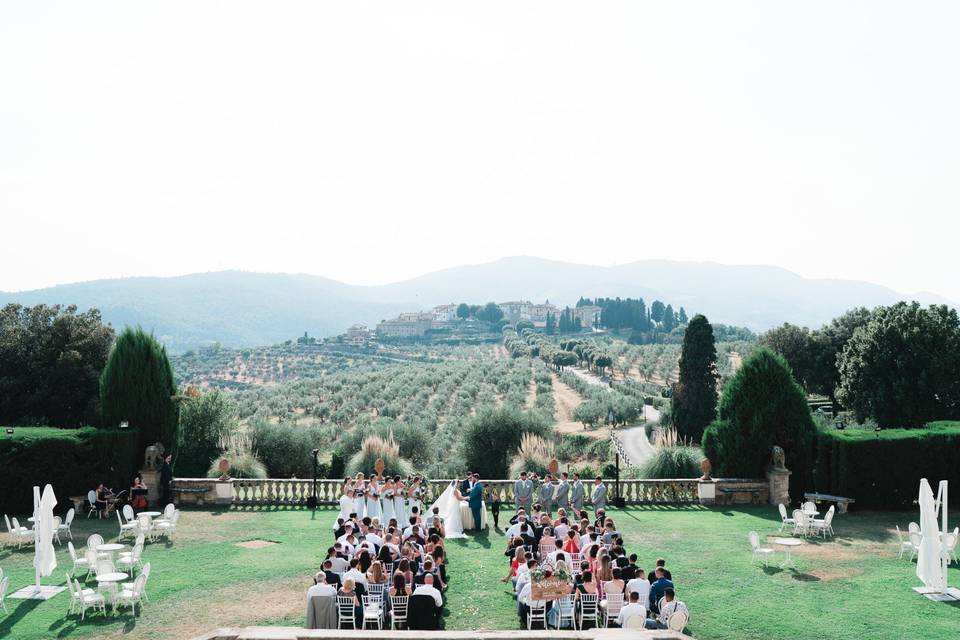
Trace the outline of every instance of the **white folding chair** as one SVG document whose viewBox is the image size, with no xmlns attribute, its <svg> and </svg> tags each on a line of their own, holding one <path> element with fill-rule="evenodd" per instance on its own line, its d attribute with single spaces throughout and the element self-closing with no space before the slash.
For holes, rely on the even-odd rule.
<svg viewBox="0 0 960 640">
<path fill-rule="evenodd" d="M 598 615 L 598 594 L 581 593 L 579 597 L 580 603 L 579 619 L 578 626 L 580 630 L 583 630 L 585 621 L 593 621 L 595 626 L 599 626 Z"/>
<path fill-rule="evenodd" d="M 131 607 L 131 612 L 136 616 L 136 605 L 140 605 L 142 611 L 143 601 L 143 592 L 146 580 L 145 576 L 139 575 L 133 582 L 129 588 L 125 587 L 115 595 L 113 602 L 115 611 L 119 607 L 126 605 Z"/>
<path fill-rule="evenodd" d="M 138 566 L 142 566 L 141 561 L 141 557 L 143 550 L 143 542 L 137 542 L 130 553 L 121 554 L 116 563 L 118 567 L 124 570 L 131 575 L 133 575 L 135 570 Z"/>
<path fill-rule="evenodd" d="M 569 625 L 572 630 L 576 630 L 575 606 L 574 596 L 572 594 L 558 598 L 555 602 L 554 606 L 557 610 L 556 627 L 558 630 L 562 628 L 565 621 L 569 621 Z"/>
<path fill-rule="evenodd" d="M 409 596 L 390 596 L 391 608 L 391 630 L 396 629 L 398 625 L 402 624 L 403 626 L 407 626 L 407 616 Z"/>
<path fill-rule="evenodd" d="M 68 551 L 73 564 L 72 570 L 75 575 L 80 569 L 87 569 L 88 565 L 88 562 L 86 558 L 82 558 L 77 556 L 75 549 L 71 541 L 68 541 Z"/>
<path fill-rule="evenodd" d="M 911 551 L 911 556 L 909 560 L 913 561 L 914 557 L 918 554 L 922 541 L 922 535 L 918 532 L 911 531 L 909 534 L 910 541 L 913 547 Z"/>
<path fill-rule="evenodd" d="M 362 628 L 366 630 L 368 621 L 375 621 L 377 625 L 377 629 L 382 629 L 383 613 L 382 599 L 376 596 L 366 595 L 362 596 L 363 612 L 362 619 L 363 621 Z"/>
<path fill-rule="evenodd" d="M 946 535 L 945 542 L 946 542 L 945 557 L 949 564 L 956 561 L 956 562 L 960 563 L 960 558 L 959 560 L 956 554 L 956 550 L 958 542 L 958 534 L 955 532 L 951 532 Z"/>
<path fill-rule="evenodd" d="M 59 537 L 59 533 L 62 522 L 62 519 L 58 516 L 54 516 L 52 524 L 52 530 L 53 538 L 58 544 L 62 544 Z"/>
<path fill-rule="evenodd" d="M 750 531 L 748 537 L 752 551 L 752 558 L 755 562 L 758 558 L 762 559 L 765 566 L 767 565 L 767 558 L 775 552 L 772 548 L 765 548 L 760 545 L 759 534 L 755 531 Z"/>
<path fill-rule="evenodd" d="M 14 534 L 19 550 L 24 543 L 30 544 L 34 542 L 34 534 L 32 530 L 20 525 L 18 520 L 15 516 L 12 520 L 13 526 L 13 536 Z"/>
<path fill-rule="evenodd" d="M 96 502 L 97 502 L 96 497 L 97 498 L 95 490 L 89 490 L 87 496 L 87 500 L 90 505 L 90 509 L 88 512 L 88 519 L 95 513 L 99 512 Z"/>
<path fill-rule="evenodd" d="M 347 624 L 352 629 L 356 629 L 356 624 L 354 608 L 354 601 L 353 597 L 347 596 L 337 596 L 338 628 L 347 628 Z"/>
<path fill-rule="evenodd" d="M 9 581 L 9 576 L 4 576 L 6 577 L 0 578 L 0 607 L 7 613 L 5 602 L 6 592 L 8 587 Z"/>
<path fill-rule="evenodd" d="M 797 535 L 806 536 L 809 532 L 809 524 L 807 515 L 800 509 L 793 510 L 794 526 L 794 534 Z"/>
<path fill-rule="evenodd" d="M 609 593 L 600 603 L 600 608 L 604 616 L 603 627 L 609 627 L 612 622 L 615 622 L 624 604 L 624 598 L 622 593 Z"/>
<path fill-rule="evenodd" d="M 899 547 L 897 559 L 901 559 L 904 555 L 905 552 L 911 552 L 914 550 L 913 543 L 909 540 L 905 540 L 900 529 L 898 525 L 895 525 L 899 543 Z"/>
<path fill-rule="evenodd" d="M 528 630 L 531 630 L 534 623 L 541 623 L 545 631 L 547 628 L 546 605 L 546 601 L 534 601 L 532 600 L 530 604 L 527 620 L 527 626 Z"/>
<path fill-rule="evenodd" d="M 148 562 L 143 564 L 140 573 L 139 578 L 143 578 L 143 583 L 141 589 L 141 595 L 144 601 L 149 602 L 149 599 L 147 593 L 147 582 L 148 582 L 151 570 L 151 563 Z M 132 587 L 132 582 L 126 582 L 121 585 L 121 588 L 128 589 Z"/>
<path fill-rule="evenodd" d="M 102 594 L 89 589 L 82 589 L 78 580 L 73 582 L 76 594 L 77 602 L 76 602 L 80 609 L 81 617 L 81 622 L 85 617 L 86 610 L 91 608 L 95 610 L 99 609 L 102 613 L 106 614 L 106 603 L 105 598 Z"/>
<path fill-rule="evenodd" d="M 121 517 L 120 511 L 117 511 L 116 514 L 119 526 L 119 531 L 117 537 L 118 540 L 124 537 L 126 533 L 133 533 L 137 527 L 137 523 L 125 523 Z"/>
</svg>

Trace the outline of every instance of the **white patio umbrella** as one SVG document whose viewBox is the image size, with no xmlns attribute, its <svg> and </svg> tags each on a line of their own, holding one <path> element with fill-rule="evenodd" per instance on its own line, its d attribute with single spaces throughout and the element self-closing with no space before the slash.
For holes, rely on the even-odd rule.
<svg viewBox="0 0 960 640">
<path fill-rule="evenodd" d="M 924 478 L 920 481 L 919 498 L 920 512 L 921 543 L 918 553 L 916 574 L 928 589 L 932 592 L 943 593 L 947 588 L 947 570 L 942 547 L 946 536 L 941 537 L 937 520 L 939 509 L 943 507 L 944 535 L 946 531 L 946 481 L 941 481 L 936 501 L 928 481 Z"/>
<path fill-rule="evenodd" d="M 34 497 L 34 520 L 35 554 L 34 562 L 35 572 L 35 593 L 41 592 L 40 579 L 51 575 L 57 566 L 56 556 L 53 544 L 53 531 L 54 519 L 53 510 L 57 502 L 52 486 L 48 484 L 44 488 L 42 495 L 38 486 L 33 487 Z"/>
</svg>

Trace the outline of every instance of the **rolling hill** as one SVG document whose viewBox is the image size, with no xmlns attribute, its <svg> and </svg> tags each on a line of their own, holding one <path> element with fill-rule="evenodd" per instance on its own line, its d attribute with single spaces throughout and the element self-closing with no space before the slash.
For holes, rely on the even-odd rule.
<svg viewBox="0 0 960 640">
<path fill-rule="evenodd" d="M 100 307 L 105 320 L 115 325 L 140 325 L 155 332 L 175 352 L 216 341 L 235 347 L 273 344 L 307 332 L 319 336 L 338 334 L 355 321 L 372 325 L 401 311 L 424 309 L 447 302 L 526 299 L 573 305 L 580 296 L 657 298 L 693 312 L 704 312 L 712 321 L 746 326 L 759 331 L 786 321 L 816 327 L 850 307 L 886 304 L 903 299 L 916 299 L 923 303 L 952 303 L 931 293 L 905 295 L 882 286 L 861 281 L 805 278 L 784 269 L 767 266 L 649 260 L 608 267 L 559 262 L 530 257 L 511 257 L 488 263 L 444 269 L 411 279 L 379 286 L 356 286 L 317 276 L 226 271 L 163 278 L 141 277 L 89 281 L 15 293 L 0 293 L 0 302 L 76 304 L 79 308 Z"/>
</svg>

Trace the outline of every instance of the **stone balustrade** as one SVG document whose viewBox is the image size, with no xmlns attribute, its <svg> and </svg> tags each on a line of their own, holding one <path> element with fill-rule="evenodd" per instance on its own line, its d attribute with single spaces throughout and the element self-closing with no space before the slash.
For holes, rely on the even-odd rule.
<svg viewBox="0 0 960 640">
<path fill-rule="evenodd" d="M 291 506 L 304 505 L 313 492 L 313 479 L 234 479 L 224 482 L 206 478 L 175 478 L 173 484 L 175 500 L 180 504 L 230 504 L 238 506 Z M 628 505 L 656 504 L 695 504 L 700 502 L 698 495 L 699 479 L 621 479 L 618 491 Z M 742 503 L 767 501 L 766 479 L 714 479 L 720 501 Z M 484 480 L 485 498 L 489 504 L 495 492 L 506 506 L 514 504 L 514 480 Z M 316 492 L 319 505 L 338 505 L 343 480 L 317 479 Z M 426 484 L 427 494 L 423 499 L 426 504 L 433 502 L 449 484 L 451 480 L 428 480 Z M 617 493 L 617 482 L 613 479 L 606 479 L 609 502 Z M 588 505 L 594 481 L 589 480 L 584 482 Z"/>
</svg>

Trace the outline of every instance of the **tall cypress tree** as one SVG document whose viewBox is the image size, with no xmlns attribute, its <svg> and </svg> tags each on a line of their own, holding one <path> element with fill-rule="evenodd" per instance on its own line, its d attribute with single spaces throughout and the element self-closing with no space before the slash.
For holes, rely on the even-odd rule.
<svg viewBox="0 0 960 640">
<path fill-rule="evenodd" d="M 174 398 L 176 392 L 173 371 L 164 347 L 150 334 L 145 333 L 141 328 L 133 329 L 127 326 L 116 340 L 100 379 L 100 393 L 104 426 L 113 428 L 125 421 L 139 430 L 140 452 L 149 445 L 160 441 L 169 453 L 176 445 L 178 416 Z"/>
<path fill-rule="evenodd" d="M 712 326 L 702 314 L 697 314 L 689 322 L 686 329 L 679 363 L 680 377 L 679 382 L 674 385 L 672 397 L 672 418 L 679 434 L 699 441 L 705 428 L 715 417 L 718 396 L 717 385 L 719 377 L 716 364 L 717 358 Z"/>
</svg>

